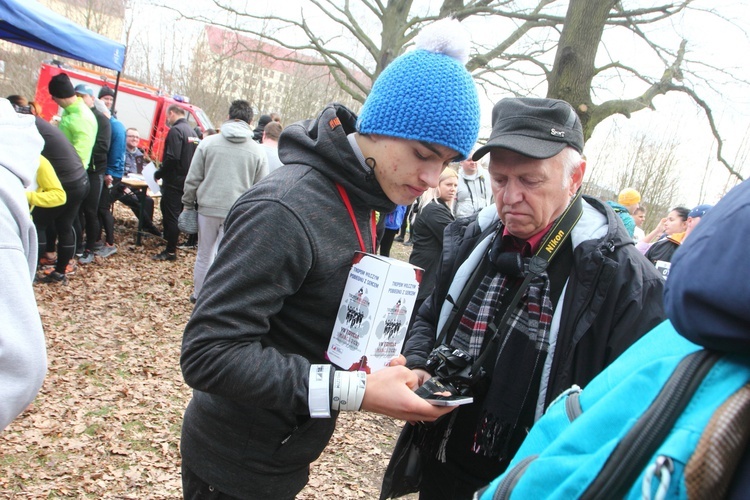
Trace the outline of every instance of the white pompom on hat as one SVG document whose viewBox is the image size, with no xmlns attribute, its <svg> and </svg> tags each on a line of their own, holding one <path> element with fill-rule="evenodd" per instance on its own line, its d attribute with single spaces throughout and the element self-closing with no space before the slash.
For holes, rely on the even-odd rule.
<svg viewBox="0 0 750 500">
<path fill-rule="evenodd" d="M 460 160 L 468 156 L 478 137 L 480 113 L 478 96 L 474 80 L 464 66 L 469 54 L 469 35 L 456 19 L 443 19 L 424 28 L 415 39 L 415 45 L 413 49 L 395 59 L 376 80 L 362 108 L 357 124 L 358 131 L 363 134 L 376 134 L 442 145 L 457 151 Z"/>
</svg>

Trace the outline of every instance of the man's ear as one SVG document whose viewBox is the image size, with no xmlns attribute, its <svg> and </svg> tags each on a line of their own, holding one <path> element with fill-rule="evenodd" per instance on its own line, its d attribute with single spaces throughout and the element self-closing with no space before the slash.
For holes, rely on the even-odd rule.
<svg viewBox="0 0 750 500">
<path fill-rule="evenodd" d="M 582 184 L 586 168 L 586 160 L 582 158 L 578 167 L 574 168 L 571 178 L 570 189 L 570 196 L 574 195 L 578 190 Z"/>
</svg>

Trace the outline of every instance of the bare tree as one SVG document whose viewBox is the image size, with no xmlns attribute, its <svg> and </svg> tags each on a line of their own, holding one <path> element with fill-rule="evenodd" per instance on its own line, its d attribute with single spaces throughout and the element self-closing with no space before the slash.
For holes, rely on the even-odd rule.
<svg viewBox="0 0 750 500">
<path fill-rule="evenodd" d="M 3 71 L 0 75 L 0 96 L 5 97 L 9 95 L 21 95 L 30 100 L 34 99 L 39 71 L 39 62 L 50 55 L 32 49 L 0 41 L 0 59 L 3 63 Z"/>
<path fill-rule="evenodd" d="M 689 40 L 662 42 L 657 33 L 673 29 L 670 24 L 690 9 L 699 9 L 699 0 L 677 0 L 647 7 L 628 7 L 622 0 L 568 0 L 566 12 L 558 0 L 537 0 L 532 4 L 509 0 L 444 0 L 428 9 L 413 0 L 391 0 L 387 2 L 368 0 L 308 0 L 297 15 L 256 13 L 232 0 L 211 0 L 231 21 L 220 22 L 213 16 L 178 11 L 185 18 L 218 25 L 255 36 L 299 53 L 312 50 L 321 57 L 314 62 L 291 55 L 285 59 L 303 64 L 325 66 L 340 87 L 357 101 L 363 102 L 373 81 L 387 65 L 407 47 L 422 26 L 437 19 L 452 16 L 467 22 L 479 17 L 497 19 L 505 23 L 493 35 L 503 33 L 492 43 L 479 46 L 467 66 L 487 92 L 497 89 L 517 95 L 527 95 L 545 92 L 547 96 L 566 100 L 576 108 L 582 120 L 586 140 L 603 120 L 615 114 L 627 116 L 646 108 L 654 108 L 654 97 L 670 92 L 681 92 L 689 96 L 703 111 L 717 144 L 716 157 L 732 176 L 738 179 L 744 178 L 724 156 L 723 141 L 709 104 L 696 88 L 711 88 L 711 75 L 737 81 L 730 69 L 714 67 L 704 62 L 690 60 Z M 607 55 L 616 33 L 628 33 L 640 43 L 638 58 L 632 65 Z M 607 99 L 602 89 L 614 81 L 623 82 L 623 89 L 616 97 Z M 329 24 L 325 30 L 307 20 L 322 16 Z M 646 59 L 659 61 L 659 69 L 647 71 Z M 708 16 L 721 16 L 709 5 L 701 11 Z M 371 33 L 380 33 L 378 40 Z"/>
<path fill-rule="evenodd" d="M 619 192 L 625 188 L 635 188 L 641 195 L 641 203 L 647 207 L 645 227 L 653 228 L 660 219 L 666 215 L 667 211 L 679 202 L 679 177 L 677 151 L 680 143 L 675 135 L 654 139 L 652 134 L 640 132 L 631 137 L 618 141 L 619 134 L 614 133 L 607 137 L 597 157 L 591 159 L 596 164 L 612 167 L 607 169 L 596 169 L 593 175 L 589 176 L 583 187 L 585 192 L 598 196 L 605 200 L 616 200 Z"/>
</svg>

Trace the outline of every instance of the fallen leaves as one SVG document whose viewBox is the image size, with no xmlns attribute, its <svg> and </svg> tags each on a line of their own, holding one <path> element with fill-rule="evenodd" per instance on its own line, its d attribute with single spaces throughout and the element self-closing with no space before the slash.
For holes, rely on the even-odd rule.
<svg viewBox="0 0 750 500">
<path fill-rule="evenodd" d="M 163 241 L 144 236 L 144 246 L 134 246 L 135 220 L 129 211 L 115 205 L 117 253 L 105 260 L 98 256 L 93 264 L 80 265 L 67 286 L 38 284 L 34 287 L 47 341 L 49 371 L 39 395 L 29 409 L 0 434 L 0 498 L 181 499 L 179 438 L 183 412 L 192 392 L 183 382 L 178 363 L 182 331 L 190 315 L 194 251 L 179 251 L 178 262 L 154 262 L 149 257 L 162 249 Z M 382 476 L 401 424 L 386 417 L 365 413 L 343 414 L 329 446 L 311 468 L 309 485 L 297 496 L 301 499 L 377 499 Z M 396 242 L 393 256 L 407 258 L 403 247 Z"/>
</svg>

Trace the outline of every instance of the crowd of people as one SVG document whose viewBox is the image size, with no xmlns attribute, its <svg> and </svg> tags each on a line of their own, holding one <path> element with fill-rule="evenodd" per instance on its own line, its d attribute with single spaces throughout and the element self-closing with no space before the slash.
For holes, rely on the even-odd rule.
<svg viewBox="0 0 750 500">
<path fill-rule="evenodd" d="M 421 500 L 468 499 L 506 471 L 528 434 L 560 394 L 573 386 L 585 386 L 670 315 L 663 298 L 672 260 L 692 250 L 680 248 L 712 206 L 674 207 L 648 235 L 642 229 L 645 212 L 638 190 L 628 186 L 610 203 L 581 193 L 586 164 L 582 124 L 573 106 L 558 99 L 504 98 L 494 105 L 489 140 L 477 146 L 480 117 L 477 89 L 465 66 L 469 37 L 455 20 L 440 20 L 421 31 L 413 49 L 395 59 L 376 80 L 358 116 L 340 104 L 329 104 L 314 118 L 282 128 L 274 115 L 262 115 L 252 130 L 253 112 L 247 101 L 233 101 L 218 133 L 196 141 L 179 105 L 168 108 L 169 131 L 160 168 L 162 224 L 166 247 L 153 260 L 176 261 L 180 216 L 185 209 L 197 211 L 198 245 L 194 274 L 193 313 L 184 331 L 180 365 L 193 394 L 184 414 L 181 445 L 184 498 L 293 498 L 307 483 L 309 467 L 329 442 L 340 411 L 371 411 L 406 421 L 404 432 L 416 437 L 421 481 L 414 488 Z M 100 107 L 85 84 L 75 88 L 63 74 L 50 82 L 50 93 L 63 110 L 59 128 L 23 113 L 26 102 L 0 100 L 0 126 L 27 134 L 13 145 L 24 144 L 24 159 L 0 153 L 1 175 L 14 181 L 0 184 L 4 203 L 3 224 L 14 223 L 12 234 L 13 284 L 20 292 L 15 324 L 34 329 L 32 337 L 12 341 L 25 348 L 6 377 L 13 382 L 12 405 L 0 412 L 3 427 L 35 396 L 44 374 L 43 336 L 26 268 L 33 277 L 38 264 L 55 266 L 41 281 L 64 282 L 79 245 L 82 264 L 115 252 L 110 205 L 117 199 L 134 210 L 146 202 L 121 184 L 122 177 L 143 167 L 138 131 L 118 122 L 107 103 L 108 91 L 99 92 Z M 327 359 L 326 351 L 354 253 L 377 251 L 376 212 L 381 214 L 381 253 L 388 253 L 399 232 L 410 226 L 411 262 L 425 270 L 402 353 L 385 368 L 370 372 L 335 368 Z M 445 350 L 468 361 L 471 370 L 457 382 L 474 402 L 457 407 L 432 405 L 414 391 L 439 374 Z M 152 203 L 147 205 L 142 227 L 157 236 Z M 746 330 L 749 325 L 746 308 L 732 313 Z M 49 182 L 49 166 L 38 167 L 40 152 L 59 179 Z M 24 190 L 35 179 L 51 188 Z M 27 198 L 37 205 L 29 222 Z M 732 263 L 718 271 L 737 276 Z M 44 192 L 59 206 L 45 207 Z M 82 213 L 81 230 L 73 230 Z"/>
<path fill-rule="evenodd" d="M 219 132 L 212 130 L 203 132 L 188 125 L 185 109 L 178 105 L 171 105 L 166 111 L 169 128 L 160 165 L 153 176 L 160 182 L 160 203 L 163 232 L 154 223 L 155 200 L 143 189 L 131 189 L 122 179 L 133 176 L 142 179 L 144 164 L 153 161 L 139 146 L 142 136 L 137 128 L 125 126 L 112 110 L 115 93 L 110 87 L 102 86 L 97 97 L 92 87 L 86 84 L 73 85 L 67 74 L 62 73 L 52 78 L 48 86 L 50 96 L 62 111 L 54 124 L 43 119 L 39 105 L 18 95 L 7 97 L 17 113 L 34 115 L 36 127 L 44 142 L 38 185 L 29 201 L 37 233 L 39 274 L 38 281 L 46 283 L 65 283 L 79 265 L 91 264 L 97 256 L 105 258 L 116 253 L 113 204 L 118 201 L 129 207 L 139 220 L 139 230 L 165 240 L 165 250 L 152 257 L 156 261 L 174 261 L 180 237 L 178 219 L 184 205 L 199 206 L 203 228 L 203 243 L 198 245 L 198 260 L 195 271 L 196 293 L 211 261 L 212 249 L 219 236 L 218 231 L 227 212 L 239 195 L 267 174 L 270 168 L 261 169 L 261 163 L 278 168 L 281 164 L 277 151 L 277 142 L 282 130 L 279 114 L 263 115 L 259 120 L 259 127 L 253 130 L 253 109 L 247 101 L 237 100 L 230 105 L 228 118 Z M 235 155 L 239 151 L 252 151 L 252 159 Z M 223 164 L 219 173 L 215 164 Z M 199 156 L 193 166 L 193 155 Z"/>
</svg>

